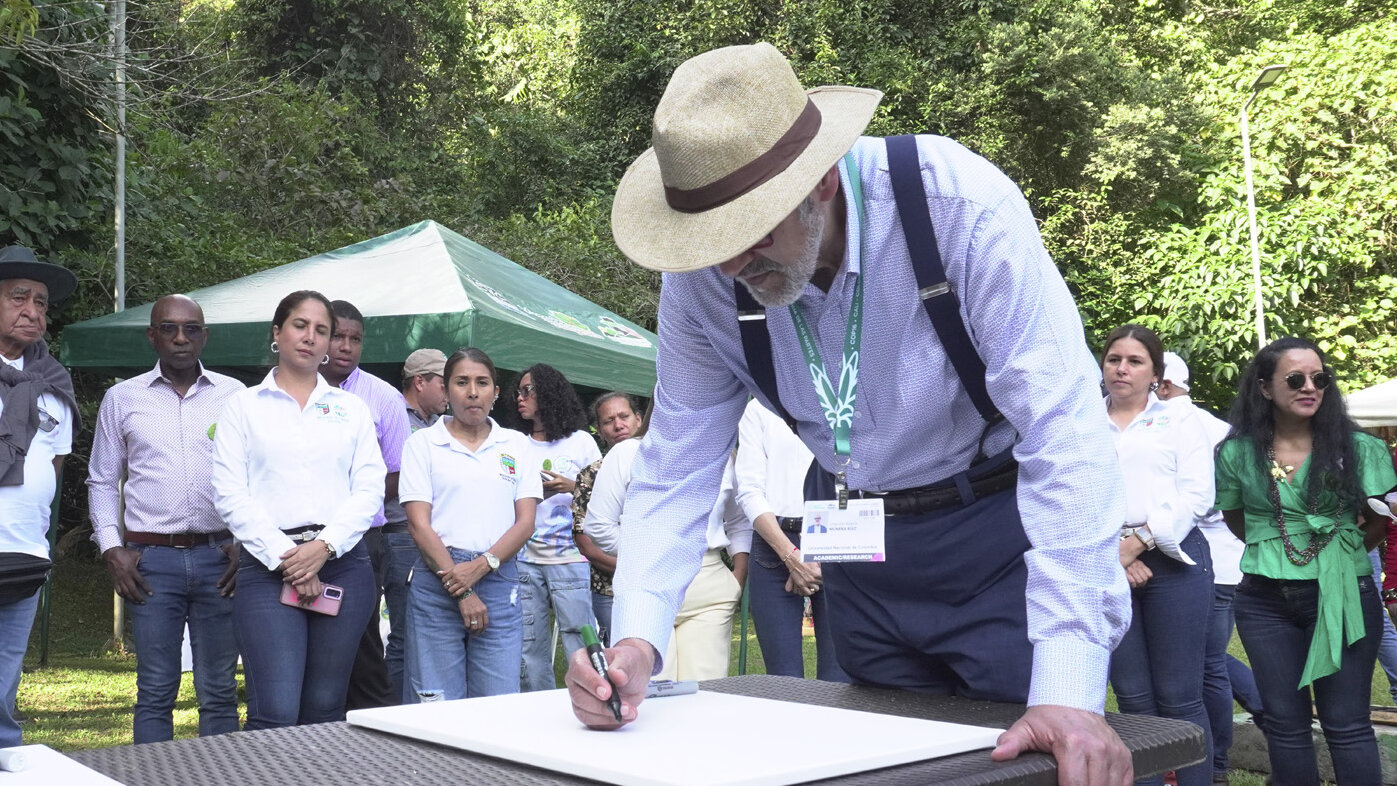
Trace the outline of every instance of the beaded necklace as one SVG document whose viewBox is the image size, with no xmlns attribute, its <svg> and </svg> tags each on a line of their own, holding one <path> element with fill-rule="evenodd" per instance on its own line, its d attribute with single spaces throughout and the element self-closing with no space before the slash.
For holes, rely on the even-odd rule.
<svg viewBox="0 0 1397 786">
<path fill-rule="evenodd" d="M 1295 547 L 1287 528 L 1279 493 L 1278 481 L 1286 475 L 1288 468 L 1283 468 L 1276 462 L 1273 448 L 1267 448 L 1267 457 L 1270 464 L 1269 479 L 1269 496 L 1276 513 L 1276 519 L 1283 543 L 1285 553 L 1290 562 L 1298 567 L 1306 566 L 1324 549 L 1333 537 L 1336 530 L 1320 535 L 1312 536 L 1308 547 L 1302 550 Z M 1308 514 L 1315 515 L 1317 511 L 1319 493 L 1312 494 L 1308 502 Z"/>
</svg>

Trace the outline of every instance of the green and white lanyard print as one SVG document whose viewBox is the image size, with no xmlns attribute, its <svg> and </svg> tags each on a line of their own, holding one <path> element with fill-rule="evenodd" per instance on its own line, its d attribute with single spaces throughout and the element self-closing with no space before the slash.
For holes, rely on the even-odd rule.
<svg viewBox="0 0 1397 786">
<path fill-rule="evenodd" d="M 836 465 L 835 484 L 840 511 L 847 508 L 848 493 L 845 469 L 849 464 L 851 455 L 851 428 L 857 391 L 862 322 L 864 275 L 861 267 L 855 282 L 847 325 L 838 386 L 836 391 L 821 358 L 812 333 L 797 304 L 793 303 L 788 308 L 821 406 L 833 433 Z M 851 197 L 855 206 L 860 228 L 860 260 L 865 232 L 865 215 L 861 180 L 857 163 L 850 152 L 844 158 L 849 177 Z"/>
</svg>

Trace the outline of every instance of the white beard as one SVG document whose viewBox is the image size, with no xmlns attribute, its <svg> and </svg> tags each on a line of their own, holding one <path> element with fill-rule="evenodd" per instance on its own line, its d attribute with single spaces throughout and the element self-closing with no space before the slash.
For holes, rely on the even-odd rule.
<svg viewBox="0 0 1397 786">
<path fill-rule="evenodd" d="M 766 308 L 777 308 L 791 305 L 800 297 L 806 284 L 811 280 L 818 266 L 818 255 L 826 221 L 824 214 L 818 207 L 813 197 L 808 197 L 797 209 L 799 224 L 805 232 L 805 246 L 795 260 L 787 265 L 759 255 L 743 271 L 741 280 L 758 303 Z M 779 277 L 779 284 L 773 289 L 760 289 L 747 284 L 746 278 L 773 271 Z"/>
</svg>

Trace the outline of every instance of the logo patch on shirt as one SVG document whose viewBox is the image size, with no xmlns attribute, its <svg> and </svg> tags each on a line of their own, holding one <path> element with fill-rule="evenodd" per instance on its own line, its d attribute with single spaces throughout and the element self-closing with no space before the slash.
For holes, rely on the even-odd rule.
<svg viewBox="0 0 1397 786">
<path fill-rule="evenodd" d="M 322 415 L 326 415 L 330 413 L 330 406 L 324 402 L 317 402 L 312 406 Z"/>
<path fill-rule="evenodd" d="M 343 405 L 337 404 L 334 407 L 334 412 L 336 416 L 342 419 L 347 417 L 347 409 Z"/>
<path fill-rule="evenodd" d="M 512 455 L 506 454 L 501 454 L 500 459 L 501 473 L 510 476 L 516 475 L 516 460 Z"/>
</svg>

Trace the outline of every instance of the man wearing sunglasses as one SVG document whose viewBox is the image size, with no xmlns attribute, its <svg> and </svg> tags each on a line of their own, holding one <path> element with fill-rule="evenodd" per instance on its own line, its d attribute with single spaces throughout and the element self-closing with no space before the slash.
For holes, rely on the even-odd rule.
<svg viewBox="0 0 1397 786">
<path fill-rule="evenodd" d="M 232 620 L 232 603 L 238 556 L 232 537 L 213 506 L 210 472 L 216 420 L 228 398 L 245 387 L 236 379 L 204 369 L 200 359 L 209 334 L 200 305 L 184 295 L 167 295 L 153 304 L 147 338 L 159 361 L 152 370 L 109 388 L 99 409 L 88 480 L 93 535 L 132 623 L 137 661 L 137 694 L 133 724 L 135 744 L 173 739 L 172 713 L 179 691 L 183 634 L 187 624 L 194 656 L 194 684 L 200 708 L 199 729 L 201 737 L 239 730 L 235 674 L 238 652 Z M 121 495 L 125 494 L 124 537 L 119 524 Z"/>
</svg>

